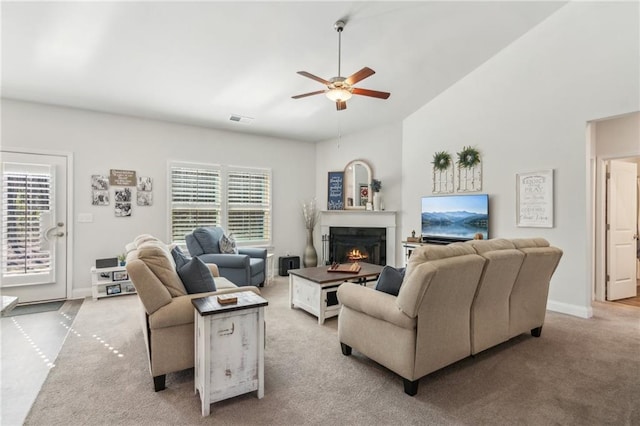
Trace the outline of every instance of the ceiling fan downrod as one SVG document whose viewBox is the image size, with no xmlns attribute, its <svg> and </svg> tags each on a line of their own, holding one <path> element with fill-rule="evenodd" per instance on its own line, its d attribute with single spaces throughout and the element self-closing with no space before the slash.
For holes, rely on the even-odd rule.
<svg viewBox="0 0 640 426">
<path fill-rule="evenodd" d="M 337 31 L 339 36 L 338 45 L 338 77 L 342 76 L 341 75 L 341 34 L 344 28 L 345 24 L 345 22 L 341 20 L 338 20 L 334 25 L 335 30 Z"/>
</svg>

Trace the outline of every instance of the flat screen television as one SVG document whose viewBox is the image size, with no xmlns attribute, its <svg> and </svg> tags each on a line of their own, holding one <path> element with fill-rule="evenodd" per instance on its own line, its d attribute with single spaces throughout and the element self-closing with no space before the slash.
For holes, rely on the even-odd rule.
<svg viewBox="0 0 640 426">
<path fill-rule="evenodd" d="M 481 233 L 484 239 L 489 239 L 489 199 L 487 194 L 460 194 L 456 195 L 430 196 L 422 197 L 421 217 L 422 235 L 423 242 L 437 244 L 447 244 L 453 242 L 472 240 L 477 233 Z"/>
</svg>

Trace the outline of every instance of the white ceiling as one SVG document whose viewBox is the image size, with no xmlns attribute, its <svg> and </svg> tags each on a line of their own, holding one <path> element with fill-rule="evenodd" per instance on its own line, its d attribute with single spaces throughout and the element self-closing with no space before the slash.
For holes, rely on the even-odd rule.
<svg viewBox="0 0 640 426">
<path fill-rule="evenodd" d="M 563 6 L 567 2 L 477 2 L 311 2 L 75 2 L 2 2 L 2 97 L 12 98 L 306 141 L 326 140 L 405 118 Z M 327 80 L 337 74 L 338 36 L 332 25 L 341 17 L 348 22 L 342 36 L 342 75 L 346 77 L 367 65 L 377 72 L 355 86 L 392 93 L 388 101 L 354 95 L 345 111 L 336 111 L 334 104 L 322 95 L 295 100 L 290 96 L 325 88 L 318 82 L 295 74 L 302 69 Z M 234 123 L 228 119 L 233 113 L 254 118 L 251 124 Z"/>
</svg>

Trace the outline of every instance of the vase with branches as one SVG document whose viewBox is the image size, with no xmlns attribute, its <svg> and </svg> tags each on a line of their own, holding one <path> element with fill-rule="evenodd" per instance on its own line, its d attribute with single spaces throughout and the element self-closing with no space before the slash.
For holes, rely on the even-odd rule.
<svg viewBox="0 0 640 426">
<path fill-rule="evenodd" d="M 305 267 L 317 267 L 317 254 L 313 242 L 313 232 L 319 216 L 319 212 L 316 201 L 317 200 L 313 199 L 302 203 L 302 211 L 307 233 L 307 242 L 304 250 L 303 263 Z"/>
<path fill-rule="evenodd" d="M 372 179 L 371 184 L 371 189 L 373 193 L 373 210 L 376 211 L 380 211 L 381 209 L 381 196 L 380 191 L 382 186 L 381 181 L 381 180 L 376 179 Z"/>
</svg>

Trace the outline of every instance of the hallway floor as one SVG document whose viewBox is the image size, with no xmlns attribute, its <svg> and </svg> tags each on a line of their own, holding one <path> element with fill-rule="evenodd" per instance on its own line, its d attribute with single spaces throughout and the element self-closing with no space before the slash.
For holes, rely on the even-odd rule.
<svg viewBox="0 0 640 426">
<path fill-rule="evenodd" d="M 640 307 L 640 280 L 638 280 L 639 285 L 638 285 L 636 294 L 638 295 L 634 297 L 617 300 L 614 302 L 637 307 Z"/>
<path fill-rule="evenodd" d="M 57 311 L 44 312 L 4 317 L 0 318 L 0 359 L 2 360 L 0 368 L 0 424 L 4 426 L 22 425 L 50 370 L 55 367 L 55 361 L 68 333 L 74 332 L 71 326 L 83 300 L 66 301 Z"/>
</svg>

